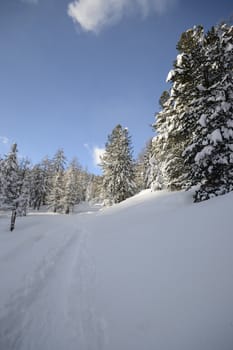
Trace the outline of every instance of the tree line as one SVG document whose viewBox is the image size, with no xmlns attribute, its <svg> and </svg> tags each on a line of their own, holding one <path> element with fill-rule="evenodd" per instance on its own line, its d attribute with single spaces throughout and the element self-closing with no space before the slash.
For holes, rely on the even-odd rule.
<svg viewBox="0 0 233 350">
<path fill-rule="evenodd" d="M 95 182 L 94 178 L 83 168 L 75 158 L 67 166 L 67 160 L 62 149 L 58 150 L 52 159 L 46 158 L 36 165 L 32 166 L 29 161 L 24 159 L 19 160 L 17 154 L 18 153 L 17 144 L 13 144 L 9 153 L 2 159 L 0 159 L 0 210 L 12 210 L 11 230 L 13 230 L 16 216 L 25 216 L 29 207 L 35 210 L 40 210 L 41 206 L 46 206 L 50 211 L 68 214 L 73 210 L 74 205 L 79 203 L 85 200 L 90 185 L 90 181 Z M 94 193 L 94 189 L 92 185 L 92 193 Z"/>
</svg>

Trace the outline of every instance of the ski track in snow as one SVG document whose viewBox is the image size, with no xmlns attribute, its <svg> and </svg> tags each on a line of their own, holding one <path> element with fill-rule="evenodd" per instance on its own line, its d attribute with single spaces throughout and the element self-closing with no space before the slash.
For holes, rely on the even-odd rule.
<svg viewBox="0 0 233 350">
<path fill-rule="evenodd" d="M 58 233 L 55 228 L 50 232 L 42 233 L 22 242 L 5 255 L 0 258 L 3 263 L 20 255 L 21 250 L 39 248 L 39 243 L 44 247 L 48 239 L 54 240 L 54 246 L 44 253 L 42 259 L 37 260 L 37 265 L 33 267 L 33 271 L 24 277 L 20 288 L 10 295 L 0 314 L 0 350 L 49 350 L 53 349 L 60 350 L 65 349 L 99 350 L 104 348 L 104 338 L 103 323 L 96 312 L 94 300 L 95 286 L 95 270 L 87 251 L 88 235 L 80 226 L 83 218 L 79 215 L 69 219 L 73 224 L 68 224 L 63 235 L 60 226 Z"/>
</svg>

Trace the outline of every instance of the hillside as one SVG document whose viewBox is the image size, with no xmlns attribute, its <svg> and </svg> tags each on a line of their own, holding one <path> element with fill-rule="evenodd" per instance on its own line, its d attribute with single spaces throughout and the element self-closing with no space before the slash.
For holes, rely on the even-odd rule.
<svg viewBox="0 0 233 350">
<path fill-rule="evenodd" d="M 233 245 L 232 214 L 233 193 L 198 204 L 193 204 L 190 192 L 169 193 L 144 191 L 138 195 L 110 208 L 96 211 L 96 208 L 76 208 L 76 213 L 68 216 L 31 213 L 27 218 L 18 218 L 16 230 L 11 234 L 8 230 L 9 219 L 0 216 L 0 349 L 15 350 L 52 350 L 88 350 L 153 350 L 233 350 L 233 277 L 232 273 L 233 259 L 232 249 Z"/>
</svg>

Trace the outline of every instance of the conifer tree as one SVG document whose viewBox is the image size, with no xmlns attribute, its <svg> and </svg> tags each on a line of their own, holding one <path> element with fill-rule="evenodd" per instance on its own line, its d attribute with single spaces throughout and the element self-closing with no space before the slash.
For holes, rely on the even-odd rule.
<svg viewBox="0 0 233 350">
<path fill-rule="evenodd" d="M 30 163 L 27 159 L 23 159 L 19 165 L 19 196 L 17 201 L 18 201 L 17 215 L 22 216 L 26 216 L 27 210 L 29 206 L 31 183 Z"/>
<path fill-rule="evenodd" d="M 41 173 L 41 184 L 42 188 L 41 195 L 41 204 L 43 205 L 47 205 L 49 201 L 48 199 L 51 191 L 52 189 L 53 178 L 54 172 L 53 160 L 51 160 L 46 156 L 39 165 Z"/>
<path fill-rule="evenodd" d="M 64 209 L 65 214 L 69 214 L 70 212 L 73 208 L 75 204 L 77 199 L 77 195 L 76 191 L 77 191 L 77 181 L 76 174 L 77 176 L 76 170 L 77 170 L 75 162 L 72 162 L 69 167 L 66 171 L 64 177 L 64 196 L 61 202 Z"/>
<path fill-rule="evenodd" d="M 46 194 L 47 189 L 45 185 L 45 174 L 41 164 L 39 164 L 34 166 L 31 172 L 32 186 L 30 202 L 30 205 L 35 209 L 39 210 L 42 203 L 43 203 L 43 199 Z"/>
<path fill-rule="evenodd" d="M 144 189 L 148 189 L 150 188 L 154 190 L 161 189 L 163 186 L 161 174 L 159 169 L 159 165 L 154 152 L 153 147 L 153 139 L 150 139 L 147 143 L 145 148 L 143 150 L 139 155 L 137 162 L 136 160 L 135 173 L 135 180 L 138 190 L 139 191 Z"/>
<path fill-rule="evenodd" d="M 28 202 L 29 193 L 26 187 L 26 167 L 20 169 L 17 156 L 17 144 L 13 144 L 9 153 L 6 157 L 2 163 L 2 200 L 4 208 L 12 210 L 10 230 L 13 231 L 15 227 L 16 216 L 22 214 L 22 213 L 26 214 L 26 210 Z"/>
<path fill-rule="evenodd" d="M 179 53 L 174 63 L 174 68 L 168 73 L 167 81 L 172 83 L 172 87 L 170 93 L 163 93 L 160 99 L 162 111 L 156 115 L 156 120 L 155 127 L 157 135 L 154 141 L 154 152 L 159 163 L 165 186 L 171 189 L 180 189 L 188 186 L 188 174 L 190 169 L 188 164 L 184 162 L 183 152 L 187 145 L 193 137 L 193 132 L 196 123 L 195 116 L 193 118 L 193 100 L 198 98 L 199 94 L 197 87 L 203 74 L 200 65 L 203 59 L 203 53 L 202 49 L 204 36 L 203 32 L 203 28 L 200 26 L 189 30 L 182 34 L 177 46 Z"/>
<path fill-rule="evenodd" d="M 89 182 L 87 186 L 86 195 L 86 201 L 91 202 L 101 203 L 104 200 L 103 195 L 103 190 L 102 192 L 103 184 L 103 178 L 102 176 L 94 175 L 90 175 Z"/>
<path fill-rule="evenodd" d="M 19 168 L 17 156 L 17 144 L 13 144 L 9 153 L 6 157 L 5 159 L 2 163 L 2 184 L 3 200 L 3 204 L 7 207 L 16 207 L 18 206 L 17 199 L 19 195 Z"/>
<path fill-rule="evenodd" d="M 53 173 L 52 177 L 51 186 L 51 190 L 49 194 L 48 199 L 49 208 L 52 208 L 53 212 L 61 211 L 63 208 L 62 199 L 63 201 L 64 189 L 64 174 L 65 168 L 66 158 L 62 149 L 59 149 L 56 153 L 53 159 L 52 164 Z"/>
<path fill-rule="evenodd" d="M 204 45 L 205 60 L 202 62 L 201 67 L 204 73 L 204 77 L 197 87 L 201 93 L 201 97 L 196 101 L 194 101 L 196 123 L 192 141 L 185 150 L 184 154 L 187 163 L 192 164 L 191 182 L 195 184 L 198 180 L 201 185 L 195 196 L 195 201 L 199 201 L 207 199 L 213 196 L 226 193 L 233 190 L 233 26 L 229 26 L 225 24 L 214 27 L 206 34 Z"/>
<path fill-rule="evenodd" d="M 109 204 L 118 203 L 131 196 L 135 193 L 134 170 L 134 165 L 132 156 L 132 152 L 131 139 L 129 135 L 128 130 L 120 125 L 117 125 L 108 137 L 108 142 L 107 140 L 105 152 L 102 158 L 101 166 L 103 170 L 103 184 L 105 195 L 105 197 Z"/>
</svg>

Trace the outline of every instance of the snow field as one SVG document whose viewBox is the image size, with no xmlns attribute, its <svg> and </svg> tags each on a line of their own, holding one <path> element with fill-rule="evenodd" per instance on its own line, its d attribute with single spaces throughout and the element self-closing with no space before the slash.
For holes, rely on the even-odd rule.
<svg viewBox="0 0 233 350">
<path fill-rule="evenodd" d="M 232 271 L 233 257 L 232 253 L 233 237 L 231 218 L 233 195 L 229 195 L 199 204 L 192 204 L 191 193 L 152 193 L 146 192 L 104 212 L 95 221 L 91 253 L 95 257 L 95 261 L 98 284 L 97 299 L 101 310 L 105 310 L 105 318 L 107 326 L 108 343 L 105 349 L 118 350 L 116 349 L 135 350 L 147 349 L 182 350 L 213 350 L 218 349 L 231 350 L 233 346 L 233 275 Z"/>
<path fill-rule="evenodd" d="M 233 193 L 197 204 L 193 204 L 190 192 L 169 193 L 144 191 L 138 195 L 110 208 L 97 211 L 93 208 L 83 206 L 75 209 L 78 214 L 68 215 L 32 215 L 17 220 L 17 229 L 12 233 L 8 232 L 8 219 L 0 218 L 0 349 L 15 350 L 65 349 L 70 350 L 155 350 L 233 350 L 233 269 L 233 234 L 231 217 L 233 197 Z"/>
</svg>

